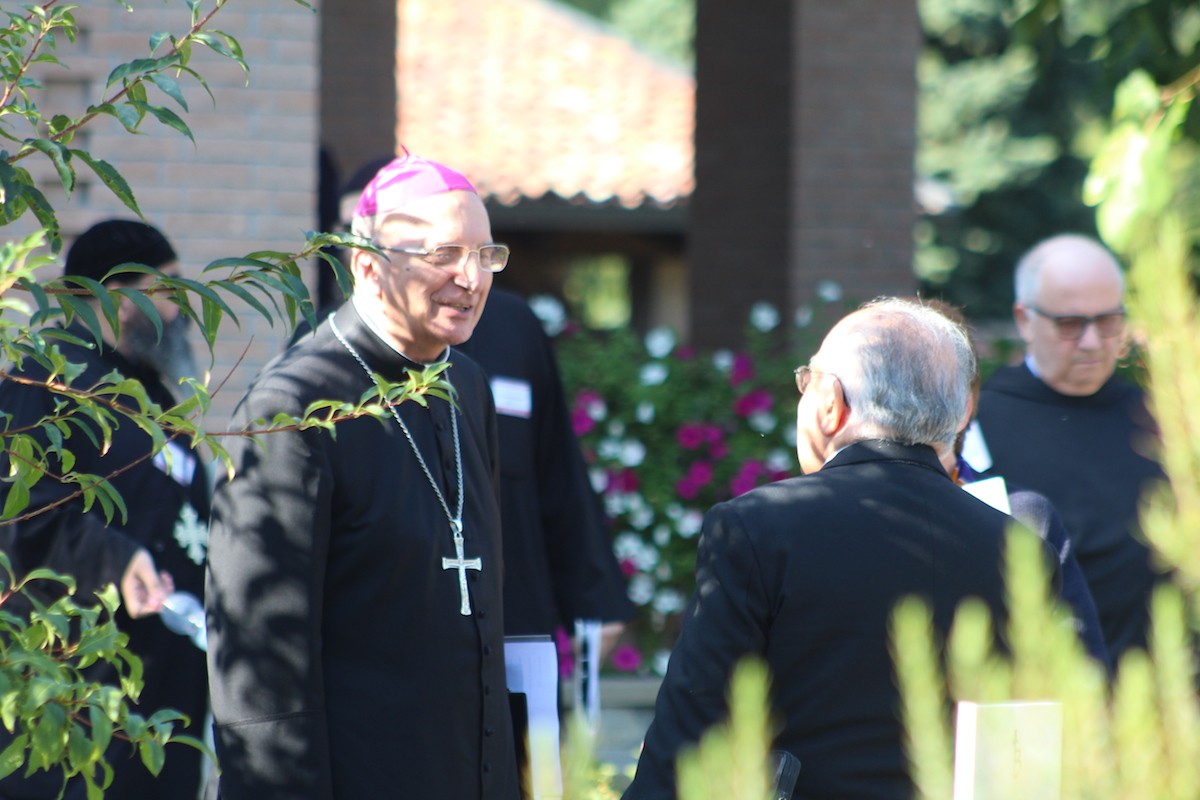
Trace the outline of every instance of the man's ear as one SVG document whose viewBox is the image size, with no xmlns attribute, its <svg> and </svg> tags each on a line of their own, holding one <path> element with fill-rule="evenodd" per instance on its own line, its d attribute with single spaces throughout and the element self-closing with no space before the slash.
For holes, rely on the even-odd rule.
<svg viewBox="0 0 1200 800">
<path fill-rule="evenodd" d="M 839 379 L 834 378 L 821 392 L 818 410 L 818 424 L 822 432 L 830 440 L 844 429 L 848 421 L 851 410 L 846 398 L 843 385 Z"/>
<path fill-rule="evenodd" d="M 350 267 L 356 289 L 370 287 L 371 294 L 378 294 L 381 276 L 379 271 L 382 263 L 382 259 L 365 250 L 354 248 L 351 251 Z"/>
<path fill-rule="evenodd" d="M 1029 343 L 1032 339 L 1032 332 L 1030 329 L 1032 322 L 1032 315 L 1024 306 L 1019 303 L 1015 303 L 1013 307 L 1013 317 L 1020 336 L 1024 342 Z"/>
</svg>

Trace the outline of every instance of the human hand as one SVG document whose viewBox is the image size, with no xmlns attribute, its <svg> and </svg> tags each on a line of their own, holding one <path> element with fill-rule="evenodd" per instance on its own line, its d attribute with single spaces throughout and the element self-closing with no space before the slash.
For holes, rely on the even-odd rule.
<svg viewBox="0 0 1200 800">
<path fill-rule="evenodd" d="M 131 618 L 137 618 L 161 612 L 163 599 L 175 589 L 171 576 L 165 572 L 156 572 L 155 565 L 152 557 L 146 549 L 139 548 L 129 562 L 121 579 L 119 588 L 126 611 Z"/>
<path fill-rule="evenodd" d="M 603 662 L 613 650 L 625 628 L 625 623 L 619 621 L 604 623 L 601 628 L 600 658 Z"/>
</svg>

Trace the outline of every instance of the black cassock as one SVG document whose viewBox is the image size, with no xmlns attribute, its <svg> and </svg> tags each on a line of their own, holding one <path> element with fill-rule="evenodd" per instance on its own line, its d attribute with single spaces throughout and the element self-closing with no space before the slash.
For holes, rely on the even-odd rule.
<svg viewBox="0 0 1200 800">
<path fill-rule="evenodd" d="M 1034 376 L 1025 365 L 1000 368 L 985 382 L 979 403 L 978 419 L 994 464 L 984 477 L 997 474 L 1049 498 L 1061 516 L 1096 605 L 1109 654 L 1114 664 L 1128 647 L 1145 646 L 1149 623 L 1148 600 L 1161 573 L 1152 566 L 1150 552 L 1136 529 L 1140 498 L 1148 486 L 1163 477 L 1162 469 L 1150 456 L 1156 434 L 1141 391 L 1113 375 L 1094 395 L 1079 397 L 1060 395 Z"/>
<path fill-rule="evenodd" d="M 64 444 L 75 455 L 74 471 L 107 476 L 126 504 L 129 518 L 107 524 L 98 509 L 84 514 L 79 499 L 17 524 L 0 528 L 0 546 L 10 557 L 18 575 L 43 565 L 77 578 L 77 602 L 88 605 L 94 592 L 109 583 L 118 584 L 132 556 L 140 546 L 149 550 L 158 569 L 171 573 L 176 589 L 202 595 L 206 532 L 204 523 L 209 513 L 209 480 L 195 452 L 173 440 L 154 458 L 145 458 L 154 445 L 148 434 L 126 420 L 113 427 L 111 445 L 106 452 L 78 430 Z M 204 655 L 189 640 L 167 630 L 157 615 L 131 620 L 122 608 L 115 617 L 119 628 L 129 635 L 129 648 L 143 660 L 144 686 L 135 711 L 147 717 L 159 709 L 172 708 L 188 715 L 192 724 L 175 732 L 200 738 L 207 707 Z M 156 777 L 149 772 L 123 742 L 115 739 L 108 755 L 117 773 L 106 796 L 115 800 L 171 800 L 195 795 L 200 782 L 200 752 L 182 745 L 167 748 L 164 770 Z M 151 400 L 167 408 L 176 402 L 158 374 L 131 363 L 110 347 L 90 348 L 61 343 L 64 356 L 87 369 L 71 385 L 88 389 L 114 370 L 141 383 Z M 0 383 L 0 409 L 12 416 L 9 428 L 20 430 L 51 414 L 64 397 L 39 387 L 6 381 Z M 24 780 L 22 769 L 0 784 L 0 797 L 57 796 L 61 783 L 61 773 L 45 781 L 45 772 Z M 30 509 L 45 508 L 76 488 L 46 477 L 32 488 Z M 118 677 L 104 664 L 90 669 L 89 679 L 113 684 Z M 28 358 L 21 374 L 32 380 L 46 380 L 46 370 Z M 76 779 L 67 790 L 66 800 L 84 797 L 84 782 Z M 85 328 L 76 324 L 69 331 L 86 342 L 92 338 Z M 8 735 L 0 731 L 4 745 Z"/>
<path fill-rule="evenodd" d="M 519 797 L 504 670 L 502 597 L 495 416 L 484 373 L 470 359 L 451 349 L 448 376 L 458 391 L 457 425 L 462 457 L 464 556 L 482 561 L 482 569 L 466 571 L 471 615 L 462 615 L 459 572 L 442 564 L 456 555 L 450 523 L 398 422 L 365 418 L 337 424 L 335 437 L 326 431 L 287 432 L 229 442 L 238 476 L 218 489 L 214 507 L 208 572 L 210 675 L 223 800 L 402 798 L 504 799 Z M 299 416 L 314 399 L 357 401 L 372 384 L 365 371 L 337 338 L 328 320 L 265 368 L 236 410 L 234 428 L 283 412 Z M 445 401 L 431 398 L 428 409 L 412 401 L 397 406 L 452 512 L 458 501 L 451 408 Z M 398 383 L 412 365 L 369 330 L 349 302 L 332 319 L 372 372 Z"/>
<path fill-rule="evenodd" d="M 569 627 L 576 619 L 625 620 L 635 613 L 612 548 L 607 518 L 590 481 L 573 427 L 551 344 L 528 304 L 518 295 L 494 287 L 472 338 L 458 349 L 467 352 L 490 376 L 497 410 L 502 474 L 502 505 L 505 565 L 505 621 L 507 634 L 551 634 L 558 623 Z"/>
</svg>

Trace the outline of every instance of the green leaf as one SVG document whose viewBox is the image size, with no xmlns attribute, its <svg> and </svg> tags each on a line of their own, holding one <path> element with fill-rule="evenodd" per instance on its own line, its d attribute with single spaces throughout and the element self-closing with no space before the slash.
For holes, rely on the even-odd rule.
<svg viewBox="0 0 1200 800">
<path fill-rule="evenodd" d="M 165 73 L 154 73 L 149 76 L 149 80 L 153 83 L 161 90 L 177 102 L 185 111 L 189 110 L 187 103 L 181 91 L 178 83 L 172 77 Z"/>
<path fill-rule="evenodd" d="M 139 742 L 138 747 L 139 754 L 142 762 L 151 773 L 156 776 L 161 772 L 165 759 L 165 749 L 160 743 L 152 739 L 145 739 Z"/>
<path fill-rule="evenodd" d="M 157 308 L 145 291 L 128 287 L 117 287 L 111 291 L 115 294 L 119 294 L 134 303 L 151 322 L 155 329 L 156 341 L 161 341 L 163 333 L 163 327 L 161 318 Z"/>
<path fill-rule="evenodd" d="M 46 155 L 52 161 L 61 182 L 69 197 L 73 192 L 76 184 L 75 172 L 69 163 L 70 157 L 70 151 L 60 143 L 46 139 L 25 139 L 26 145 Z"/>
<path fill-rule="evenodd" d="M 181 133 L 195 144 L 195 139 L 189 127 L 176 113 L 166 108 L 139 101 L 133 101 L 129 103 L 144 113 L 148 112 L 156 118 L 163 124 Z"/>
<path fill-rule="evenodd" d="M 43 705 L 41 717 L 34 728 L 31 743 L 30 762 L 36 766 L 49 768 L 58 763 L 63 756 L 67 742 L 67 717 L 63 707 L 54 701 Z"/>
<path fill-rule="evenodd" d="M 30 501 L 30 495 L 29 488 L 25 480 L 19 479 L 9 485 L 2 513 L 3 519 L 11 519 L 27 509 Z"/>
<path fill-rule="evenodd" d="M 128 208 L 140 217 L 142 215 L 130 186 L 114 167 L 104 160 L 95 157 L 83 150 L 72 150 L 72 154 L 87 164 L 106 187 Z"/>
<path fill-rule="evenodd" d="M 28 737 L 23 733 L 16 735 L 0 755 L 0 779 L 13 773 L 25 763 L 25 751 L 28 744 Z M 6 727 L 12 728 L 6 722 Z"/>
</svg>

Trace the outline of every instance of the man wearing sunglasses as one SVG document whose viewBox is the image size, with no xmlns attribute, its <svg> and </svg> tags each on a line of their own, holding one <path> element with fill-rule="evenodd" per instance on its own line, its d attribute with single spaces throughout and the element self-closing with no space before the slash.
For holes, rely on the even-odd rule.
<svg viewBox="0 0 1200 800">
<path fill-rule="evenodd" d="M 989 471 L 1047 496 L 1060 511 L 1095 600 L 1106 641 L 1115 664 L 1124 649 L 1145 644 L 1147 603 L 1155 579 L 1147 549 L 1136 534 L 1138 500 L 1148 484 L 1163 473 L 1149 457 L 1154 430 L 1140 390 L 1113 374 L 1125 341 L 1124 282 L 1116 257 L 1097 241 L 1080 235 L 1057 235 L 1035 246 L 1018 263 L 1015 274 L 1014 318 L 1027 350 L 1023 364 L 998 369 L 984 385 L 977 417 L 991 462 Z"/>
</svg>

